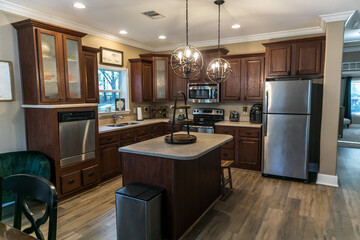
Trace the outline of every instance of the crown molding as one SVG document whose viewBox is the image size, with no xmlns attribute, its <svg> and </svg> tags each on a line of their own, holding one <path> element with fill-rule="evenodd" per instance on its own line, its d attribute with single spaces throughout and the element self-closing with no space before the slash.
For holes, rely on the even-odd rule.
<svg viewBox="0 0 360 240">
<path fill-rule="evenodd" d="M 105 31 L 95 28 L 91 27 L 68 20 L 51 15 L 41 12 L 28 8 L 12 3 L 2 0 L 0 0 L 0 10 L 25 17 L 30 18 L 37 20 L 64 27 L 72 29 L 89 34 L 99 37 L 117 42 L 139 48 L 151 51 L 155 50 L 154 48 L 143 44 L 136 41 L 133 41 L 126 39 L 121 38 L 115 34 L 109 33 Z"/>
<path fill-rule="evenodd" d="M 355 10 L 350 11 L 342 12 L 329 14 L 319 15 L 319 16 L 323 22 L 328 23 L 328 22 L 345 21 L 353 14 Z"/>
<path fill-rule="evenodd" d="M 266 33 L 243 36 L 226 38 L 222 38 L 221 41 L 222 45 L 227 44 L 232 44 L 246 42 L 266 40 L 272 39 L 292 37 L 308 35 L 325 33 L 323 26 L 317 26 L 313 27 L 297 29 L 281 31 Z M 192 42 L 191 45 L 195 47 L 202 47 L 217 46 L 217 38 L 212 40 L 204 41 Z M 171 44 L 173 45 L 168 45 L 156 48 L 155 49 L 156 52 L 172 50 L 179 46 L 181 44 Z"/>
</svg>

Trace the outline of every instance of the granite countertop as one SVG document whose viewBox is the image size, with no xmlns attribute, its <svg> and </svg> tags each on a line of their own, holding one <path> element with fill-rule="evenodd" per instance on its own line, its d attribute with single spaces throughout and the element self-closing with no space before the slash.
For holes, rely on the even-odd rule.
<svg viewBox="0 0 360 240">
<path fill-rule="evenodd" d="M 216 125 L 214 126 L 225 126 L 242 127 L 246 127 L 257 128 L 261 128 L 262 124 L 257 124 L 251 123 L 248 121 L 244 122 L 246 121 L 232 122 L 234 121 L 224 120 L 226 121 L 222 121 L 214 124 Z"/>
<path fill-rule="evenodd" d="M 196 159 L 215 149 L 232 140 L 234 138 L 230 135 L 220 134 L 196 133 L 191 132 L 191 135 L 195 135 L 197 139 L 196 143 L 190 144 L 169 144 L 164 141 L 164 136 L 152 139 L 146 141 L 123 147 L 119 148 L 119 152 L 130 153 L 151 156 L 160 157 L 179 160 L 191 160 Z M 183 134 L 186 132 L 179 132 Z M 175 135 L 179 133 L 173 134 Z"/>
<path fill-rule="evenodd" d="M 118 127 L 113 127 L 104 125 L 100 126 L 99 127 L 99 134 L 116 131 L 132 128 L 144 126 L 153 124 L 165 122 L 169 122 L 169 119 L 145 119 L 147 120 L 139 121 L 118 121 L 117 124 L 121 124 L 123 122 L 136 122 L 140 124 Z"/>
</svg>

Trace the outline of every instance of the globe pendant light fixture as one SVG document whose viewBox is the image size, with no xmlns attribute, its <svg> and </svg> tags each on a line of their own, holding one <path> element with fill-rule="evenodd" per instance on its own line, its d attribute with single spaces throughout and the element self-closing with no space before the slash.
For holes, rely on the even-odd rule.
<svg viewBox="0 0 360 240">
<path fill-rule="evenodd" d="M 178 77 L 185 79 L 192 79 L 197 77 L 200 73 L 203 67 L 203 59 L 201 54 L 199 50 L 192 46 L 188 45 L 188 0 L 186 0 L 186 45 L 181 46 L 174 50 L 171 56 L 170 64 L 173 71 Z"/>
<path fill-rule="evenodd" d="M 210 80 L 217 83 L 221 83 L 227 80 L 231 74 L 232 73 L 232 69 L 228 61 L 224 59 L 219 57 L 212 60 L 207 67 L 206 72 L 207 75 Z M 218 7 L 218 49 L 220 49 L 220 6 L 225 2 L 222 0 L 216 0 L 214 3 L 219 6 Z M 220 50 L 219 53 L 220 55 Z"/>
</svg>

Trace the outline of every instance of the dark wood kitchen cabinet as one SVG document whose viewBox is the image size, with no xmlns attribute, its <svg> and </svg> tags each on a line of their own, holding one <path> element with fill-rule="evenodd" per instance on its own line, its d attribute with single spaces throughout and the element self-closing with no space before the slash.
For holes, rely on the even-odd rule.
<svg viewBox="0 0 360 240">
<path fill-rule="evenodd" d="M 260 163 L 261 155 L 261 128 L 234 127 L 232 126 L 215 126 L 215 133 L 232 135 L 234 139 L 226 144 L 223 145 L 221 149 L 221 160 L 234 160 L 233 168 L 234 167 L 259 171 L 261 166 L 261 161 Z"/>
<path fill-rule="evenodd" d="M 139 58 L 137 59 L 130 59 L 131 67 L 131 93 L 133 102 L 153 102 L 153 70 L 152 61 L 145 59 Z"/>
<path fill-rule="evenodd" d="M 97 54 L 101 51 L 99 50 L 101 49 L 84 46 L 82 48 L 84 62 L 85 90 L 85 102 L 90 103 L 99 103 L 99 92 L 98 71 L 98 63 Z"/>
<path fill-rule="evenodd" d="M 266 78 L 291 77 L 316 76 L 323 76 L 325 49 L 325 37 L 315 37 L 311 38 L 300 39 L 278 42 L 267 43 L 263 44 L 265 47 L 265 74 Z"/>
<path fill-rule="evenodd" d="M 90 107 L 62 108 L 26 108 L 25 111 L 26 133 L 27 141 L 27 150 L 32 151 L 40 151 L 47 155 L 47 156 L 51 162 L 51 180 L 56 187 L 59 199 L 67 198 L 89 189 L 98 184 L 100 180 L 99 164 L 99 152 L 98 125 L 98 121 L 95 119 L 95 156 L 90 159 L 65 165 L 63 165 L 60 156 L 60 136 L 58 116 L 60 112 L 75 111 L 94 111 L 96 117 L 98 113 L 97 105 Z"/>
<path fill-rule="evenodd" d="M 225 82 L 221 84 L 221 101 L 224 102 L 237 102 L 241 100 L 241 58 L 236 58 L 232 59 L 228 59 L 228 63 L 229 62 L 232 69 L 232 72 L 230 76 Z"/>
<path fill-rule="evenodd" d="M 264 54 L 250 54 L 248 55 L 233 55 L 225 56 L 229 63 L 232 68 L 232 72 L 228 80 L 221 84 L 221 102 L 257 102 L 262 101 L 263 96 L 264 70 Z"/>
<path fill-rule="evenodd" d="M 264 56 L 259 56 L 255 57 L 247 57 L 243 59 L 243 76 L 242 80 L 243 84 L 243 91 L 242 95 L 244 96 L 244 101 L 254 102 L 258 101 L 261 102 L 263 98 L 264 73 L 264 63 L 265 61 Z"/>
<path fill-rule="evenodd" d="M 120 174 L 121 172 L 121 168 L 120 155 L 118 151 L 119 145 L 117 142 L 113 143 L 107 144 L 100 146 L 100 172 L 101 180 L 105 180 Z"/>
<path fill-rule="evenodd" d="M 30 19 L 11 24 L 17 29 L 20 64 L 22 80 L 23 100 L 23 104 L 54 104 L 65 103 L 84 102 L 84 77 L 81 38 L 87 34 Z"/>
<path fill-rule="evenodd" d="M 235 159 L 235 166 L 242 168 L 253 170 L 260 170 L 261 162 L 260 164 L 261 148 L 261 128 L 239 128 L 237 131 L 237 156 Z"/>
<path fill-rule="evenodd" d="M 187 92 L 187 85 L 188 81 L 179 77 L 172 71 L 170 65 L 169 67 L 170 71 L 169 72 L 169 97 L 170 101 L 174 101 L 176 97 L 178 92 L 181 91 L 185 93 L 186 96 Z M 178 96 L 178 100 L 182 100 L 184 99 L 181 93 Z"/>
</svg>

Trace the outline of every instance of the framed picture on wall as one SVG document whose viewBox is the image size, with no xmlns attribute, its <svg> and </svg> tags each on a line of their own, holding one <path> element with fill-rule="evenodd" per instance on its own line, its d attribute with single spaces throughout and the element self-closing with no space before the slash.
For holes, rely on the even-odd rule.
<svg viewBox="0 0 360 240">
<path fill-rule="evenodd" d="M 109 49 L 101 47 L 100 50 L 100 64 L 122 67 L 123 65 L 123 52 L 121 51 Z"/>
<path fill-rule="evenodd" d="M 12 85 L 13 79 L 12 66 L 11 62 L 7 61 L 1 61 L 0 59 L 0 101 L 12 101 L 13 99 L 13 89 Z"/>
</svg>

